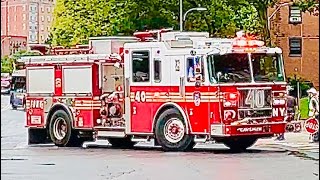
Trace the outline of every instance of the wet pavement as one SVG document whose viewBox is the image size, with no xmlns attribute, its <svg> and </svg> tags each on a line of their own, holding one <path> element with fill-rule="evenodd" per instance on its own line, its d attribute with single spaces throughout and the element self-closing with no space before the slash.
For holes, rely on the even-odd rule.
<svg viewBox="0 0 320 180">
<path fill-rule="evenodd" d="M 114 149 L 108 146 L 101 148 L 60 148 L 50 145 L 27 146 L 27 131 L 25 127 L 24 111 L 12 110 L 6 106 L 8 98 L 1 96 L 1 177 L 5 180 L 62 180 L 66 179 L 71 180 L 97 180 L 114 179 L 133 180 L 137 179 L 142 180 L 169 180 L 173 179 L 180 180 L 206 179 L 233 180 L 277 180 L 275 179 L 308 180 L 319 179 L 319 164 L 318 160 L 307 157 L 299 152 L 293 151 L 288 151 L 282 148 L 274 147 L 266 147 L 254 146 L 247 151 L 242 153 L 231 153 L 225 146 L 218 144 L 199 144 L 193 152 L 162 152 L 160 148 L 150 146 L 150 144 L 141 144 L 131 150 Z"/>
</svg>

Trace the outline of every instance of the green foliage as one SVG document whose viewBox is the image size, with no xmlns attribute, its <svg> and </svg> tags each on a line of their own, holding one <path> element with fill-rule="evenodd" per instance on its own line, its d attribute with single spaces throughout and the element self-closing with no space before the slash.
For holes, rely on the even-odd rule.
<svg viewBox="0 0 320 180">
<path fill-rule="evenodd" d="M 57 0 L 54 12 L 54 22 L 47 43 L 54 45 L 70 46 L 78 44 L 87 43 L 89 37 L 98 36 L 108 36 L 121 34 L 126 35 L 131 35 L 135 30 L 154 29 L 169 27 L 179 28 L 179 0 L 128 0 L 126 1 L 112 0 L 105 1 L 101 0 Z M 267 9 L 280 1 L 278 0 L 183 0 L 183 13 L 189 9 L 200 6 L 208 9 L 200 12 L 194 11 L 189 13 L 184 24 L 185 30 L 194 31 L 206 31 L 215 36 L 223 37 L 234 36 L 235 32 L 239 30 L 245 30 L 250 33 L 258 34 L 265 40 L 269 40 L 269 32 L 267 28 Z M 310 9 L 317 0 L 295 0 L 300 2 L 302 9 Z"/>
<path fill-rule="evenodd" d="M 297 78 L 292 77 L 288 77 L 288 83 L 293 89 L 292 94 L 295 96 L 297 96 L 297 85 L 298 83 L 296 82 L 299 82 L 300 94 L 301 98 L 302 97 L 308 96 L 307 95 L 306 91 L 312 87 L 313 87 L 313 84 L 305 80 L 304 78 L 300 77 L 295 77 Z"/>
<path fill-rule="evenodd" d="M 309 101 L 307 97 L 300 99 L 300 103 L 299 104 L 301 119 L 307 119 L 308 117 L 308 105 Z"/>
<path fill-rule="evenodd" d="M 311 13 L 310 14 L 316 11 L 319 11 L 319 0 L 295 0 L 294 3 L 295 5 L 299 6 L 302 11 L 305 12 L 307 11 Z"/>
<path fill-rule="evenodd" d="M 12 73 L 14 69 L 15 63 L 16 65 L 17 60 L 24 56 L 35 56 L 39 55 L 39 54 L 35 52 L 31 52 L 22 50 L 23 51 L 19 51 L 14 54 L 10 56 L 6 56 L 2 58 L 1 59 L 1 72 L 4 73 Z"/>
<path fill-rule="evenodd" d="M 12 73 L 13 67 L 13 60 L 11 59 L 7 56 L 3 57 L 1 59 L 1 73 Z"/>
</svg>

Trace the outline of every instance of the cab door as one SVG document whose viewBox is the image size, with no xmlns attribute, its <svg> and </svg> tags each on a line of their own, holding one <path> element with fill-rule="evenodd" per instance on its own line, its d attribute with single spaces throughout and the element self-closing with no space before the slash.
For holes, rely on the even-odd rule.
<svg viewBox="0 0 320 180">
<path fill-rule="evenodd" d="M 151 112 L 152 108 L 149 103 L 148 100 L 149 91 L 151 86 L 151 67 L 152 52 L 150 47 L 145 49 L 133 49 L 129 51 L 129 58 L 127 54 L 128 61 L 125 65 L 130 64 L 125 68 L 126 84 L 126 103 L 126 114 L 129 113 L 130 116 L 126 115 L 126 119 L 127 124 L 126 129 L 127 132 L 136 133 L 150 133 L 152 126 Z"/>
<path fill-rule="evenodd" d="M 209 132 L 209 104 L 210 96 L 208 83 L 206 80 L 206 76 L 204 66 L 205 65 L 202 56 L 195 56 L 189 55 L 185 57 L 185 85 L 186 83 L 185 90 L 186 97 L 185 102 L 185 108 L 188 114 L 192 132 L 198 134 L 205 134 Z"/>
</svg>

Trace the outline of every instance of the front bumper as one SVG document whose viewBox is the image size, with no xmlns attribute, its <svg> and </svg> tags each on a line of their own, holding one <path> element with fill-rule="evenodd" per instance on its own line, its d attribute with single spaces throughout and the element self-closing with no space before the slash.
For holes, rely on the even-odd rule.
<svg viewBox="0 0 320 180">
<path fill-rule="evenodd" d="M 286 122 L 271 122 L 273 123 L 253 124 L 247 124 L 227 125 L 211 125 L 211 135 L 214 136 L 246 136 L 251 135 L 266 136 L 270 136 L 276 134 L 280 134 L 285 132 Z"/>
<path fill-rule="evenodd" d="M 230 134 L 232 136 L 237 135 L 235 136 L 244 135 L 268 135 L 284 133 L 285 131 L 286 122 L 278 122 L 276 123 L 259 124 L 255 124 L 237 125 L 226 125 L 225 128 L 225 132 L 226 134 Z"/>
</svg>

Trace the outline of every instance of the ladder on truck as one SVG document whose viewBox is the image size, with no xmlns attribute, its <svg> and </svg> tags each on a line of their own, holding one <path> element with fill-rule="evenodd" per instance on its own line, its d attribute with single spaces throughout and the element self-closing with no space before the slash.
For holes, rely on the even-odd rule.
<svg viewBox="0 0 320 180">
<path fill-rule="evenodd" d="M 116 53 L 112 53 L 114 54 L 82 54 L 68 55 L 40 56 L 28 56 L 22 57 L 17 61 L 27 64 L 34 64 L 53 63 L 65 63 L 84 62 L 107 62 L 109 61 L 114 62 L 118 62 L 122 60 L 121 56 Z"/>
</svg>

